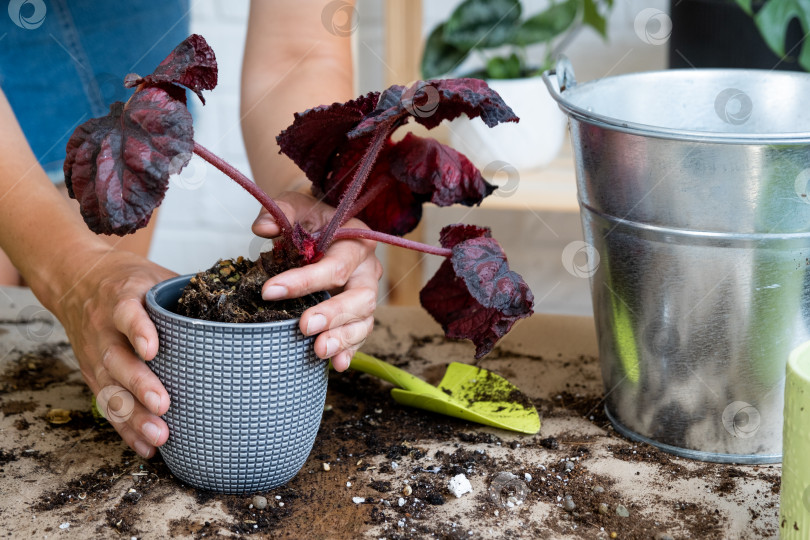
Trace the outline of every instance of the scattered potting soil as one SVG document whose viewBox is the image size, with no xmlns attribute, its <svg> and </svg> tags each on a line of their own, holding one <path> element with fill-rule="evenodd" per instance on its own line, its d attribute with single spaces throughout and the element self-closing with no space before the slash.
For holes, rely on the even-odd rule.
<svg viewBox="0 0 810 540">
<path fill-rule="evenodd" d="M 322 293 L 312 294 L 299 298 L 276 301 L 264 301 L 260 295 L 263 283 L 277 272 L 271 257 L 263 254 L 257 261 L 251 261 L 242 257 L 236 259 L 220 260 L 214 266 L 193 276 L 179 299 L 176 312 L 181 315 L 204 320 L 233 323 L 249 323 L 278 321 L 298 318 L 305 310 L 321 301 L 323 297 Z M 271 273 L 266 272 L 266 268 L 271 268 Z"/>
<path fill-rule="evenodd" d="M 0 403 L 0 412 L 7 416 L 19 415 L 24 412 L 30 412 L 35 410 L 38 406 L 36 402 L 19 400 L 11 400 Z"/>
<path fill-rule="evenodd" d="M 763 492 L 752 495 L 768 502 L 751 515 L 751 538 L 773 537 L 777 529 L 761 525 L 760 513 L 773 514 L 779 483 L 778 468 L 702 464 L 674 457 L 647 445 L 630 442 L 611 431 L 602 411 L 602 395 L 571 380 L 564 388 L 534 401 L 545 422 L 581 426 L 571 430 L 542 431 L 537 436 L 521 436 L 398 405 L 390 396 L 389 385 L 367 375 L 351 372 L 330 374 L 329 391 L 319 433 L 304 468 L 285 486 L 259 494 L 218 495 L 179 484 L 159 457 L 144 461 L 123 445 L 117 433 L 106 422 L 91 416 L 89 394 L 73 387 L 70 392 L 79 399 L 68 403 L 33 400 L 41 406 L 33 409 L 18 389 L 2 403 L 31 426 L 10 432 L 33 441 L 40 432 L 57 434 L 64 447 L 44 452 L 25 446 L 0 451 L 0 476 L 4 482 L 25 481 L 21 471 L 33 467 L 55 477 L 51 488 L 29 503 L 32 515 L 58 515 L 74 529 L 92 522 L 94 529 L 80 528 L 83 538 L 146 537 L 157 529 L 151 509 L 162 504 L 176 512 L 158 524 L 167 536 L 202 538 L 253 534 L 274 538 L 353 538 L 367 530 L 375 538 L 399 539 L 426 538 L 467 539 L 504 538 L 724 538 L 728 518 L 700 500 L 677 495 L 679 482 L 703 482 L 701 491 L 731 502 L 748 496 L 745 483 L 756 482 Z M 608 455 L 612 466 L 623 465 L 622 477 L 660 478 L 649 499 L 636 497 L 609 472 L 598 468 Z M 36 366 L 49 366 L 47 354 L 26 353 L 11 361 L 0 382 L 26 365 L 24 377 L 38 378 Z M 473 492 L 462 495 L 466 504 L 462 513 L 448 482 L 461 474 L 473 484 Z M 413 372 L 424 351 L 414 344 L 406 353 L 386 358 Z M 49 421 L 49 411 L 65 410 L 71 420 L 58 425 Z M 62 532 L 50 524 L 34 531 L 39 536 Z M 509 354 L 501 351 L 497 360 L 508 370 Z"/>
<path fill-rule="evenodd" d="M 64 383 L 67 377 L 74 369 L 65 364 L 59 357 L 62 351 L 70 347 L 69 343 L 60 343 L 53 345 L 46 345 L 38 347 L 35 351 L 22 354 L 16 359 L 0 375 L 0 393 L 24 390 L 41 390 L 53 384 Z"/>
<path fill-rule="evenodd" d="M 479 368 L 478 375 L 475 379 L 462 385 L 458 390 L 454 392 L 448 389 L 442 389 L 445 393 L 454 398 L 466 401 L 468 407 L 479 402 L 488 402 L 501 403 L 503 408 L 508 408 L 518 410 L 534 409 L 534 405 L 529 398 L 505 379 L 491 372 Z"/>
</svg>

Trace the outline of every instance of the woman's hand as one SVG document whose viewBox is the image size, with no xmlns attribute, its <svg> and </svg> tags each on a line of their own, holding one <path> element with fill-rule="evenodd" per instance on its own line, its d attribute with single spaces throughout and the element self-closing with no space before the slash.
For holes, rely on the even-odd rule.
<svg viewBox="0 0 810 540">
<path fill-rule="evenodd" d="M 376 242 L 364 240 L 338 240 L 328 249 L 322 259 L 316 263 L 284 272 L 269 279 L 263 286 L 262 295 L 265 301 L 299 297 L 311 293 L 327 290 L 332 294 L 331 298 L 305 311 L 301 318 L 300 329 L 307 336 L 319 334 L 314 345 L 316 354 L 323 359 L 330 358 L 336 371 L 343 371 L 348 368 L 353 355 L 361 346 L 372 330 L 374 322 L 373 315 L 377 303 L 378 282 L 382 274 L 382 265 L 375 255 Z M 284 192 L 274 199 L 291 222 L 299 222 L 308 231 L 313 232 L 325 226 L 335 212 L 334 208 L 309 196 L 294 192 Z M 253 232 L 260 236 L 271 238 L 278 235 L 281 230 L 264 208 L 253 224 Z M 346 223 L 347 228 L 369 228 L 360 221 L 354 218 Z"/>
<path fill-rule="evenodd" d="M 154 358 L 158 350 L 158 334 L 143 305 L 146 292 L 155 284 L 176 275 L 168 270 L 129 252 L 106 250 L 97 254 L 96 263 L 87 265 L 91 270 L 51 308 L 63 324 L 85 380 L 97 399 L 98 407 L 128 445 L 140 455 L 147 458 L 154 455 L 156 447 L 165 443 L 169 436 L 168 427 L 159 416 L 166 413 L 169 407 L 169 395 L 157 377 L 144 362 Z"/>
</svg>

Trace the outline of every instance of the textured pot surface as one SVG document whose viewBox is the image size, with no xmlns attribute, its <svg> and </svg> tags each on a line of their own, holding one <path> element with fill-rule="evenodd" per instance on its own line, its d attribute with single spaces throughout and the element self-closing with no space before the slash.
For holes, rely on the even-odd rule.
<svg viewBox="0 0 810 540">
<path fill-rule="evenodd" d="M 166 387 L 172 403 L 164 418 L 170 429 L 169 441 L 159 449 L 163 459 L 176 477 L 195 487 L 226 493 L 243 493 L 266 490 L 287 482 L 300 470 L 309 454 L 320 425 L 327 387 L 327 364 L 313 352 L 313 338 L 304 337 L 298 328 L 298 319 L 274 323 L 234 324 L 196 320 L 172 313 L 179 295 L 191 276 L 187 275 L 168 280 L 155 286 L 147 295 L 147 309 L 158 330 L 161 345 L 157 356 L 149 365 Z"/>
</svg>

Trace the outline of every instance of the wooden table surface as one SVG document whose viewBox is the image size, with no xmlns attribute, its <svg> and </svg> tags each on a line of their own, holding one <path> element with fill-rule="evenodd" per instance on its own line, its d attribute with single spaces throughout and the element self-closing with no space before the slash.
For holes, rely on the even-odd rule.
<svg viewBox="0 0 810 540">
<path fill-rule="evenodd" d="M 384 388 L 366 376 L 332 374 L 323 425 L 315 449 L 299 475 L 287 486 L 265 494 L 270 507 L 260 512 L 250 507 L 252 497 L 212 495 L 183 486 L 170 476 L 159 458 L 144 461 L 125 447 L 110 428 L 90 415 L 90 395 L 83 383 L 63 331 L 54 318 L 40 307 L 27 289 L 1 288 L 0 293 L 0 491 L 0 537 L 151 538 L 233 536 L 247 531 L 263 537 L 472 538 L 611 538 L 667 538 L 768 538 L 777 536 L 779 466 L 731 466 L 695 462 L 662 454 L 647 446 L 628 441 L 615 434 L 602 413 L 602 390 L 592 319 L 538 314 L 523 322 L 479 365 L 511 379 L 536 403 L 544 421 L 539 435 L 523 436 L 407 409 L 390 402 Z M 472 345 L 444 339 L 437 325 L 419 308 L 383 307 L 378 310 L 376 328 L 363 350 L 401 364 L 412 373 L 434 380 L 449 361 L 472 362 Z M 440 504 L 426 504 L 414 494 L 403 495 L 404 484 L 443 486 L 452 475 L 448 467 L 432 467 L 460 454 L 482 457 L 466 471 L 474 491 L 457 499 L 445 490 Z M 526 491 L 523 504 L 508 506 L 490 500 L 497 471 L 514 474 Z M 71 422 L 53 424 L 53 409 L 69 410 Z M 571 513 L 562 508 L 563 496 L 571 493 L 578 508 Z M 619 503 L 629 511 L 629 518 L 615 515 Z M 597 508 L 600 500 L 607 502 L 604 515 Z M 331 470 L 325 472 L 323 462 L 332 462 Z M 605 493 L 591 490 L 604 485 Z"/>
</svg>

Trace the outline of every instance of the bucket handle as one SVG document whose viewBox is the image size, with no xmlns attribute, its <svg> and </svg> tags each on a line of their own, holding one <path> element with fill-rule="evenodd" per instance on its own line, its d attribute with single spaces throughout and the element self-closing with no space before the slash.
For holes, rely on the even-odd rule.
<svg viewBox="0 0 810 540">
<path fill-rule="evenodd" d="M 543 80 L 552 97 L 559 103 L 563 103 L 562 91 L 575 87 L 577 83 L 571 61 L 565 55 L 561 55 L 558 60 L 554 69 L 545 71 L 542 75 Z M 555 80 L 551 80 L 556 75 Z"/>
</svg>

